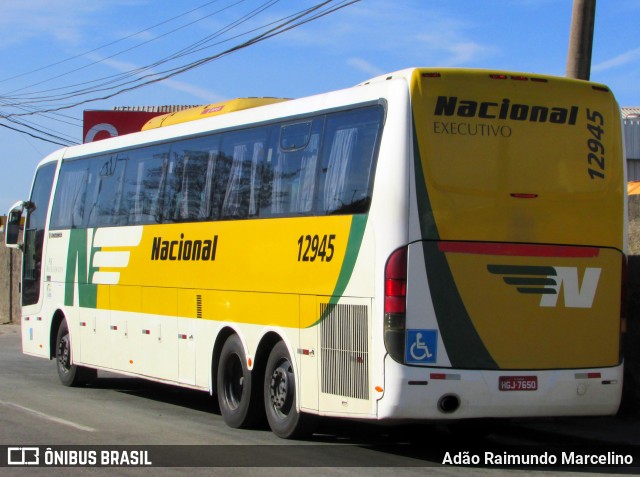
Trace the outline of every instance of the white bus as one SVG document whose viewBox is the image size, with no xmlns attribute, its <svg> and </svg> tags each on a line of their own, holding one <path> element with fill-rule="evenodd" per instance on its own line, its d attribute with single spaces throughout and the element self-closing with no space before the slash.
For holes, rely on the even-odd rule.
<svg viewBox="0 0 640 477">
<path fill-rule="evenodd" d="M 210 392 L 217 396 L 225 422 L 232 427 L 249 427 L 265 414 L 274 433 L 289 439 L 310 431 L 316 415 L 396 422 L 506 417 L 614 414 L 619 406 L 622 384 L 621 328 L 624 322 L 621 294 L 625 270 L 625 176 L 618 105 L 607 87 L 593 83 L 530 74 L 442 68 L 405 70 L 376 78 L 352 88 L 291 101 L 232 101 L 150 121 L 146 131 L 56 151 L 39 163 L 29 201 L 17 203 L 9 213 L 6 243 L 23 248 L 22 293 L 22 345 L 26 354 L 57 360 L 61 383 L 75 386 L 106 370 Z M 26 211 L 25 239 L 19 244 L 18 219 Z"/>
</svg>

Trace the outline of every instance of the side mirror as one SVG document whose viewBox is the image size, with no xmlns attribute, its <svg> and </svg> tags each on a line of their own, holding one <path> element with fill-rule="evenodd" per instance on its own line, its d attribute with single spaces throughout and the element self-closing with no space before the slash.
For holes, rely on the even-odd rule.
<svg viewBox="0 0 640 477">
<path fill-rule="evenodd" d="M 19 235 L 21 223 L 21 217 L 27 203 L 20 201 L 13 205 L 11 209 L 7 215 L 7 219 L 5 225 L 5 245 L 10 248 L 20 248 L 19 239 Z"/>
</svg>

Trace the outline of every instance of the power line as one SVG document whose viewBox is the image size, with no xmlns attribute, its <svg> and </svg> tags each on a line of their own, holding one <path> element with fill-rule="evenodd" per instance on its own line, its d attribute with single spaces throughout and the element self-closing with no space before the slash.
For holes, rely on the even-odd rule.
<svg viewBox="0 0 640 477">
<path fill-rule="evenodd" d="M 6 78 L 0 79 L 0 83 L 2 83 L 38 72 L 48 69 L 85 56 L 142 34 L 150 31 L 158 27 L 190 14 L 207 6 L 220 1 L 221 0 L 213 0 L 197 7 L 163 21 L 154 25 L 95 48 L 59 61 L 25 72 Z M 166 35 L 166 34 L 142 43 L 146 44 L 159 38 Z M 37 83 L 21 88 L 25 89 L 42 83 Z M 209 15 L 186 25 L 190 25 L 211 15 Z M 58 77 L 46 79 L 45 82 L 58 78 Z M 168 34 L 183 28 L 179 28 L 168 32 Z M 70 74 L 78 70 L 70 71 L 64 74 Z"/>
<path fill-rule="evenodd" d="M 9 114 L 0 117 L 21 127 L 1 125 L 16 132 L 21 132 L 34 138 L 60 145 L 78 144 L 67 135 L 45 126 L 41 126 L 32 122 L 23 120 L 17 120 Z M 154 25 L 117 40 L 72 57 L 23 73 L 1 80 L 1 83 L 56 66 L 131 38 L 185 16 L 212 4 L 217 3 L 222 0 L 212 0 Z M 37 108 L 29 107 L 26 102 L 10 103 L 5 98 L 0 98 L 0 103 L 7 107 L 12 107 L 25 112 L 26 115 L 35 115 L 61 123 L 74 126 L 82 125 L 82 120 L 56 112 L 50 114 L 44 113 Z M 245 1 L 239 0 L 212 13 L 190 22 L 154 38 L 110 56 L 110 58 L 161 38 L 193 24 L 203 20 Z M 57 79 L 62 76 L 79 71 L 82 68 L 76 68 L 65 73 L 19 89 L 12 92 L 24 90 L 39 84 Z M 104 59 L 85 66 L 84 68 L 100 62 Z"/>
<path fill-rule="evenodd" d="M 105 100 L 176 76 L 286 32 L 358 2 L 361 0 L 326 0 L 318 3 L 313 6 L 214 43 L 212 41 L 245 23 L 281 0 L 268 0 L 258 7 L 210 35 L 148 65 L 130 70 L 117 75 L 44 91 L 21 95 L 13 98 L 0 97 L 0 103 L 5 107 L 12 107 L 22 111 L 0 115 L 0 119 L 6 119 L 26 130 L 0 123 L 0 126 L 23 133 L 35 138 L 61 145 L 69 145 L 75 142 L 52 130 L 16 118 L 30 116 L 52 117 L 46 115 L 58 115 L 69 118 L 58 112 L 97 101 Z M 225 50 L 163 71 L 153 72 L 153 68 L 262 30 L 262 32 Z M 163 24 L 218 1 L 215 0 L 139 32 L 137 34 Z M 76 87 L 75 91 L 39 97 L 33 95 L 62 90 Z M 135 48 L 133 46 L 99 61 L 103 61 Z M 63 103 L 71 98 L 92 96 L 75 102 Z M 34 107 L 34 103 L 41 104 L 45 102 L 54 103 L 47 107 Z M 72 58 L 35 70 L 39 71 L 75 58 Z M 186 27 L 186 25 L 166 32 L 165 36 Z M 37 84 L 56 79 L 64 75 L 59 75 Z M 94 52 L 107 46 L 106 45 L 89 51 Z M 240 0 L 230 6 L 234 6 L 246 0 Z"/>
<path fill-rule="evenodd" d="M 83 94 L 87 94 L 95 91 L 99 88 L 108 85 L 115 89 L 114 83 L 136 76 L 155 67 L 186 55 L 194 46 L 200 44 L 203 39 L 175 53 L 145 66 L 136 68 L 123 73 L 56 88 L 9 97 L 7 92 L 4 97 L 6 102 L 10 99 L 18 101 L 20 105 L 29 102 L 37 103 L 58 101 Z M 279 2 L 281 0 L 269 0 L 257 8 L 206 38 L 216 37 L 245 22 Z M 123 52 L 129 51 L 149 42 L 144 42 L 136 46 L 101 59 L 85 66 L 40 82 L 39 84 L 76 72 L 88 66 L 103 62 L 114 57 Z M 56 95 L 34 96 L 38 94 L 50 93 L 56 91 L 61 91 L 72 88 L 76 88 L 86 86 L 86 88 Z M 198 21 L 219 13 L 223 10 L 242 3 L 247 0 L 240 0 L 233 4 L 206 16 Z M 196 22 L 191 22 L 167 33 L 173 33 Z M 94 87 L 89 87 L 92 83 Z"/>
<path fill-rule="evenodd" d="M 27 131 L 21 130 L 19 129 L 0 122 L 0 126 L 20 133 L 25 134 L 33 138 L 52 143 L 57 145 L 64 146 L 69 146 L 70 144 L 66 142 L 59 142 L 55 140 Z"/>
<path fill-rule="evenodd" d="M 33 123 L 25 120 L 21 120 L 14 118 L 6 118 L 11 122 L 19 126 L 25 127 L 32 131 L 60 141 L 66 142 L 68 146 L 78 144 L 76 140 L 63 133 L 61 133 L 44 126 L 40 126 Z"/>
<path fill-rule="evenodd" d="M 53 137 L 66 141 L 70 144 L 77 144 L 74 138 L 46 126 L 42 126 L 26 120 L 19 121 L 7 116 L 7 120 L 21 125 L 28 128 L 33 132 L 47 134 Z M 15 108 L 24 111 L 35 111 L 40 118 L 52 120 L 57 123 L 69 125 L 75 127 L 82 126 L 82 120 L 60 113 L 40 114 L 36 109 L 25 106 L 19 106 Z M 0 119 L 4 118 L 5 116 L 0 115 Z M 51 134 L 45 131 L 49 131 L 54 134 Z M 66 135 L 66 139 L 61 137 Z"/>
<path fill-rule="evenodd" d="M 105 88 L 95 88 L 88 91 L 81 91 L 49 98 L 39 98 L 39 102 L 49 102 L 66 100 L 91 93 L 99 93 L 113 91 L 104 95 L 62 105 L 39 109 L 38 112 L 53 112 L 67 109 L 93 102 L 109 99 L 120 94 L 168 79 L 228 55 L 286 32 L 314 20 L 322 17 L 360 1 L 361 0 L 343 0 L 336 5 L 305 18 L 312 13 L 333 2 L 335 0 L 326 0 L 314 6 L 299 12 L 293 16 L 285 17 L 287 20 L 282 21 L 276 26 L 246 41 L 214 55 L 209 56 L 181 66 L 155 73 L 146 74 L 136 79 Z M 10 116 L 26 116 L 38 113 L 15 113 Z"/>
<path fill-rule="evenodd" d="M 34 138 L 60 145 L 76 144 L 76 142 L 64 134 L 47 127 L 38 125 L 28 121 L 21 121 L 9 115 L 4 115 L 5 120 L 14 123 L 14 126 L 2 125 L 9 129 L 26 134 Z M 81 121 L 59 113 L 45 114 L 39 108 L 28 107 L 26 100 L 19 103 L 11 103 L 5 98 L 0 100 L 0 104 L 18 109 L 25 115 L 36 115 L 67 124 L 72 124 L 63 118 L 74 120 L 82 125 Z M 247 0 L 238 0 L 196 20 L 180 26 L 153 39 L 139 44 L 110 56 L 112 57 L 148 43 L 187 27 L 246 1 Z M 211 4 L 220 2 L 217 0 L 213 0 L 148 28 L 139 31 L 115 42 L 90 50 L 94 52 L 128 38 L 132 37 L 186 15 Z M 77 68 L 65 73 L 14 91 L 14 92 L 26 89 L 35 85 L 50 81 L 79 70 Z M 40 71 L 65 62 L 83 55 L 76 56 L 32 71 Z M 27 75 L 23 73 L 9 78 L 10 79 Z M 107 59 L 91 63 L 98 63 Z"/>
</svg>

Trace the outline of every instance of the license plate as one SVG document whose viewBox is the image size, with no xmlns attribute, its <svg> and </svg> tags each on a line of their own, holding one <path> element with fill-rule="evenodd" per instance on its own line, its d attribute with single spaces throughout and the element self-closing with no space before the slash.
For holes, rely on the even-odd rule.
<svg viewBox="0 0 640 477">
<path fill-rule="evenodd" d="M 537 391 L 538 385 L 537 376 L 503 376 L 499 378 L 499 391 Z"/>
</svg>

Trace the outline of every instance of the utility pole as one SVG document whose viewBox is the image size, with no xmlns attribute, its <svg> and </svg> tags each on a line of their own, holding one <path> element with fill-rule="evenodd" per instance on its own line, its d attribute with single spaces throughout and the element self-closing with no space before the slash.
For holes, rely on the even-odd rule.
<svg viewBox="0 0 640 477">
<path fill-rule="evenodd" d="M 585 80 L 590 80 L 590 74 L 594 27 L 596 0 L 574 0 L 568 53 L 566 77 Z"/>
</svg>

